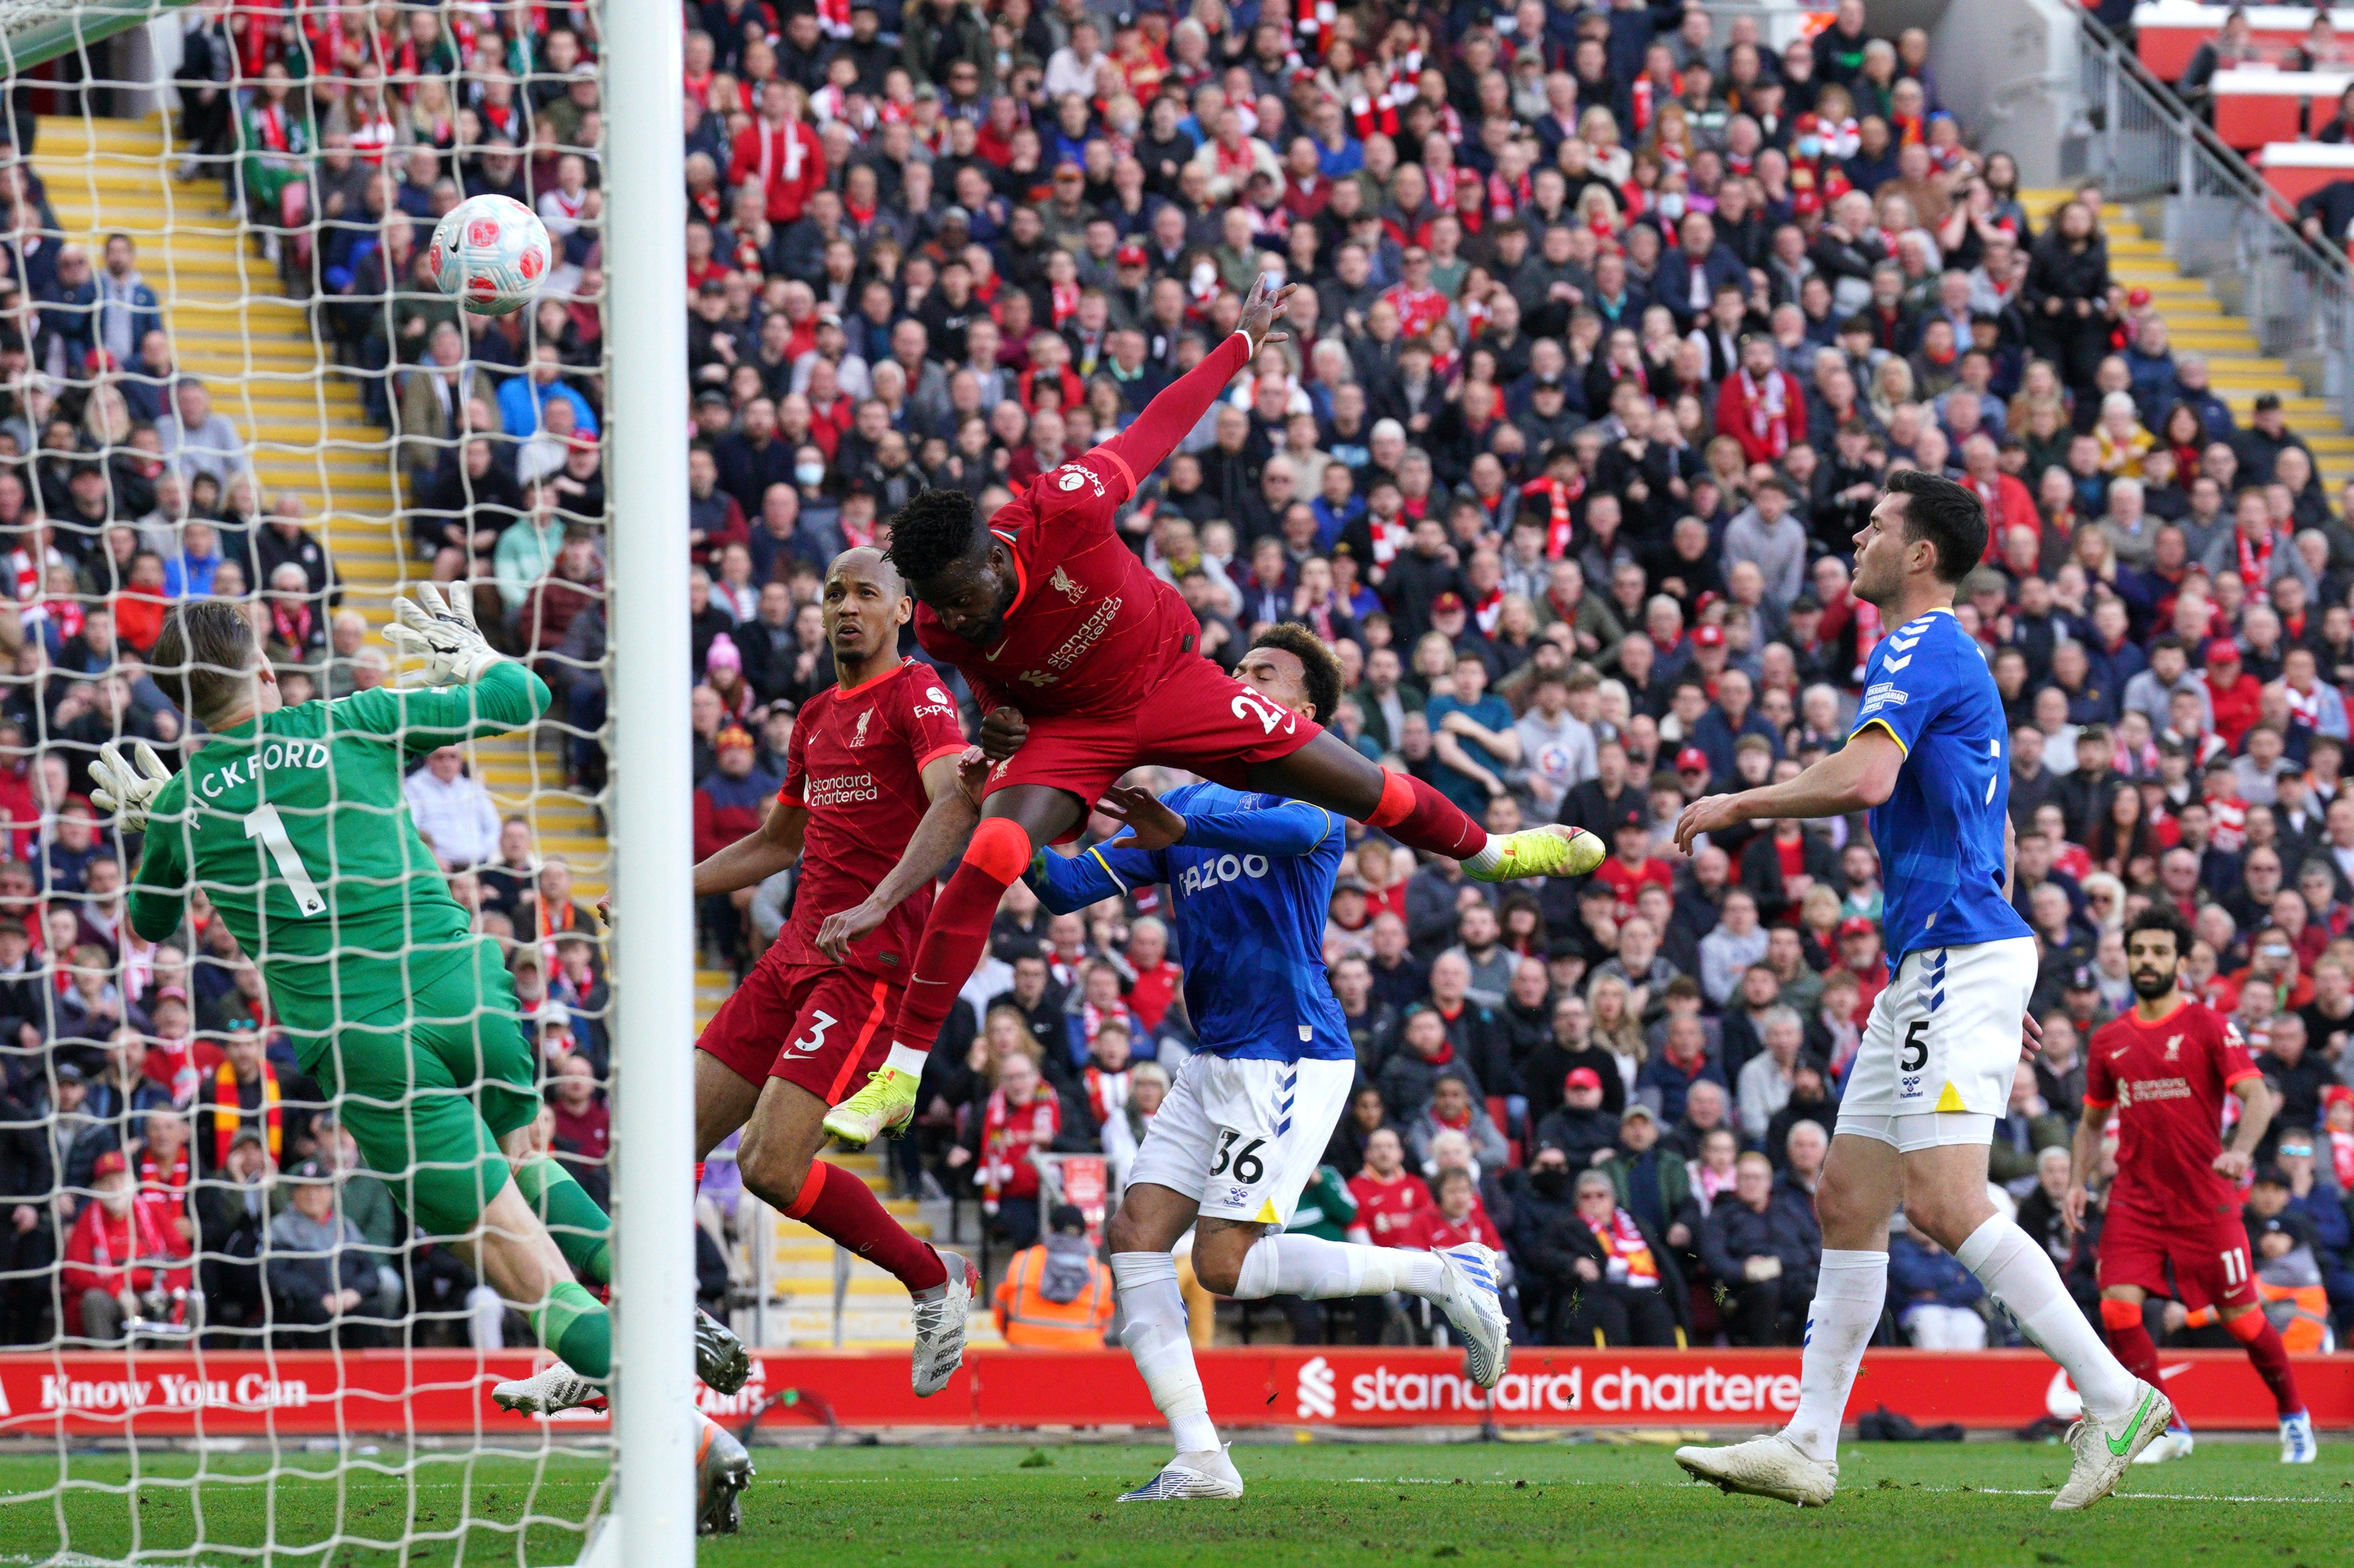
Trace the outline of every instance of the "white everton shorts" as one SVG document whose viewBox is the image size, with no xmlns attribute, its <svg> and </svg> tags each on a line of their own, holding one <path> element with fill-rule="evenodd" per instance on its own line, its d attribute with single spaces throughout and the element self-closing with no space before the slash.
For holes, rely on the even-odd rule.
<svg viewBox="0 0 2354 1568">
<path fill-rule="evenodd" d="M 1906 1151 L 1940 1145 L 1982 1144 L 1990 1141 L 1995 1120 L 2006 1112 L 2021 1050 L 2021 1024 L 2039 969 L 2036 942 L 2028 937 L 1966 946 L 1917 949 L 1905 956 L 1897 972 L 1874 1002 L 1840 1102 L 1836 1132 L 1874 1138 Z"/>
<path fill-rule="evenodd" d="M 1202 1216 L 1277 1225 L 1287 1224 L 1307 1182 L 1313 1177 L 1354 1084 L 1355 1061 L 1226 1059 L 1204 1052 L 1182 1065 L 1129 1171 L 1129 1184 L 1152 1183 L 1198 1200 Z"/>
</svg>

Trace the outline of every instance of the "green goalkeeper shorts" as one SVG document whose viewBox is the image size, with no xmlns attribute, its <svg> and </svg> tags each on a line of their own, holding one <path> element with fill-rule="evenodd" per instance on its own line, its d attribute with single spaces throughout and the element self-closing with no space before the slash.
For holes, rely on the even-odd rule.
<svg viewBox="0 0 2354 1568">
<path fill-rule="evenodd" d="M 341 1023 L 331 1035 L 292 1032 L 302 1065 L 338 1104 L 337 1114 L 366 1161 L 427 1237 L 447 1238 L 466 1234 L 511 1178 L 498 1139 L 533 1122 L 542 1107 L 533 1052 L 496 942 L 484 938 L 475 944 L 471 962 L 423 981 L 401 975 L 393 983 L 414 988 L 367 1018 Z"/>
</svg>

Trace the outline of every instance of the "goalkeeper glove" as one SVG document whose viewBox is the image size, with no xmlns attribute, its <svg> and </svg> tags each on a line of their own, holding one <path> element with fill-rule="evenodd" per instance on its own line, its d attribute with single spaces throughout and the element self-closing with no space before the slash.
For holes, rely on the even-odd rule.
<svg viewBox="0 0 2354 1568">
<path fill-rule="evenodd" d="M 472 683 L 503 658 L 485 641 L 473 616 L 470 588 L 461 580 L 446 585 L 446 597 L 431 584 L 419 584 L 414 590 L 415 599 L 395 599 L 396 624 L 387 629 L 387 638 L 398 651 L 424 661 L 427 685 L 439 686 Z"/>
<path fill-rule="evenodd" d="M 114 741 L 104 742 L 90 770 L 99 788 L 92 789 L 91 800 L 107 811 L 119 813 L 125 830 L 133 833 L 145 832 L 153 801 L 174 775 L 144 740 L 135 744 L 136 768 L 125 760 Z"/>
</svg>

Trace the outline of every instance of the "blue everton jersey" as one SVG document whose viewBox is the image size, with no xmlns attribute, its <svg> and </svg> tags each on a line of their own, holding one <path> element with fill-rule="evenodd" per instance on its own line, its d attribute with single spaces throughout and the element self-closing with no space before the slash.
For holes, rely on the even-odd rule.
<svg viewBox="0 0 2354 1568">
<path fill-rule="evenodd" d="M 1870 828 L 1881 859 L 1884 886 L 1883 943 L 1891 973 L 1908 952 L 1924 948 L 1967 946 L 2032 934 L 2005 895 L 2005 824 L 2008 809 L 2008 731 L 1999 691 L 1979 649 L 1949 609 L 1938 609 L 1916 618 L 1882 640 L 1867 662 L 1865 689 L 1850 735 L 1882 727 L 1902 746 L 1905 757 L 1891 798 L 1869 813 Z"/>
<path fill-rule="evenodd" d="M 1125 835 L 1068 860 L 1049 853 L 1029 880 L 1049 911 L 1061 914 L 1156 883 L 1169 887 L 1188 1015 L 1204 1051 L 1229 1058 L 1282 1061 L 1353 1059 L 1353 1047 L 1321 957 L 1321 942 L 1344 842 L 1343 821 L 1320 808 L 1273 795 L 1245 793 L 1204 782 L 1172 790 L 1162 802 L 1187 819 L 1186 837 L 1162 851 L 1139 852 Z"/>
</svg>

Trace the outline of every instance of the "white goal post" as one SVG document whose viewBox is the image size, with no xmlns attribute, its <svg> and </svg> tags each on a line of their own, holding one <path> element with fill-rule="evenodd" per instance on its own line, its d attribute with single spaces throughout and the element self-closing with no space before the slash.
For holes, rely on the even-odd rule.
<svg viewBox="0 0 2354 1568">
<path fill-rule="evenodd" d="M 496 771 L 473 764 L 500 805 L 533 819 L 554 816 L 591 844 L 601 828 L 610 858 L 589 876 L 613 889 L 617 926 L 604 948 L 611 999 L 600 1028 L 610 1043 L 612 1277 L 613 1378 L 611 1440 L 599 1445 L 595 1425 L 504 1415 L 488 1409 L 488 1383 L 523 1357 L 500 1348 L 497 1302 L 490 1302 L 491 1329 L 468 1350 L 419 1351 L 416 1287 L 386 1327 L 398 1350 L 302 1351 L 285 1372 L 272 1330 L 288 1320 L 260 1308 L 223 1372 L 197 1315 L 177 1323 L 136 1310 L 138 1266 L 130 1258 L 121 1332 L 105 1339 L 67 1325 L 61 1306 L 49 1342 L 0 1343 L 0 1476 L 13 1454 L 25 1485 L 0 1484 L 0 1561 L 228 1561 L 387 1548 L 483 1555 L 476 1531 L 503 1538 L 490 1553 L 521 1564 L 561 1561 L 574 1549 L 550 1547 L 541 1534 L 590 1526 L 582 1559 L 642 1568 L 694 1563 L 696 1539 L 695 1317 L 696 1284 L 692 1046 L 696 1032 L 692 755 L 686 741 L 685 672 L 689 662 L 689 564 L 684 510 L 688 491 L 684 153 L 678 123 L 683 39 L 678 7 L 644 0 L 586 0 L 571 8 L 594 37 L 602 134 L 591 132 L 601 170 L 601 364 L 593 346 L 564 374 L 602 382 L 602 514 L 560 519 L 596 525 L 603 537 L 603 652 L 571 664 L 603 677 L 594 719 L 578 720 L 560 694 L 535 730 L 496 739 Z M 247 480 L 263 491 L 261 512 L 241 515 L 260 526 L 273 489 L 299 505 L 307 533 L 343 566 L 365 559 L 366 571 L 341 585 L 366 614 L 369 658 L 393 592 L 424 579 L 435 568 L 411 540 L 420 504 L 415 447 L 438 444 L 445 457 L 463 452 L 472 430 L 463 413 L 430 442 L 412 441 L 398 420 L 402 375 L 422 363 L 415 355 L 366 362 L 329 322 L 358 291 L 338 297 L 321 286 L 326 238 L 338 222 L 313 208 L 302 229 L 294 208 L 255 200 L 253 145 L 243 124 L 228 137 L 236 151 L 186 145 L 175 108 L 179 92 L 143 37 L 106 41 L 152 25 L 165 43 L 198 25 L 195 0 L 0 0 L 0 69 L 11 88 L 58 94 L 56 107 L 19 133 L 0 121 L 0 175 L 27 178 L 39 201 L 4 205 L 18 222 L 0 245 L 39 244 L 101 258 L 113 233 L 131 238 L 155 297 L 149 307 L 171 346 L 170 368 L 148 378 L 168 412 L 183 383 L 207 382 L 213 411 L 235 429 L 246 465 L 217 488 L 227 493 Z M 110 387 L 139 381 L 144 364 L 90 347 L 104 334 L 86 328 L 67 352 L 47 344 L 41 363 L 10 367 L 0 391 L 0 426 L 29 425 L 30 438 L 0 469 L 0 490 L 54 457 L 59 471 L 144 461 L 156 453 L 89 415 L 71 451 L 57 452 L 31 397 L 63 397 L 69 409 L 102 403 Z M 58 589 L 47 574 L 37 532 L 29 567 L 5 565 L 27 532 L 25 517 L 0 508 L 0 571 L 1 619 L 129 598 L 121 572 L 97 588 Z M 610 768 L 590 783 L 547 777 L 557 752 L 534 737 L 556 736 L 569 765 L 573 741 L 605 740 Z M 0 1260 L 0 1297 L 31 1277 L 60 1301 L 69 1206 L 50 1261 L 35 1268 Z M 415 286 L 394 272 L 358 305 L 382 322 Z M 276 150 L 281 170 L 326 162 L 319 114 L 307 143 Z M 512 70 L 519 89 L 554 84 L 550 103 L 567 91 L 535 55 Z M 329 666 L 366 663 L 326 638 L 316 660 L 323 696 Z M 259 83 L 239 60 L 221 87 L 241 107 Z M 89 1163 L 70 1184 L 59 1168 L 52 1188 L 89 1209 Z M 300 1506 L 327 1521 L 317 1541 L 286 1531 Z M 232 1088 L 209 1077 L 180 1107 L 196 1120 L 212 1094 Z M 337 874 L 323 870 L 303 913 L 332 906 Z M 134 997 L 128 942 L 108 971 L 125 997 Z M 134 520 L 111 512 L 84 532 L 108 542 Z M 55 1061 L 47 1057 L 28 1070 L 57 1105 Z M 519 316 L 523 362 L 543 329 L 529 310 Z M 216 1257 L 200 1235 L 184 1260 L 194 1274 Z M 469 80 L 469 56 L 442 71 L 453 95 Z M 243 1116 L 233 1107 L 216 1118 L 224 1150 Z M 372 26 L 372 4 L 323 8 Z M 266 620 L 265 580 L 251 580 L 243 591 Z M 104 1446 L 104 1474 L 85 1474 L 94 1435 Z M 437 1329 L 463 1330 L 467 1313 L 442 1310 Z M 305 1407 L 312 1418 L 280 1428 L 279 1412 Z M 447 151 L 452 168 L 481 150 L 462 143 Z M 95 316 L 108 307 L 69 300 L 64 307 Z M 185 559 L 173 561 L 186 598 L 210 592 L 186 588 Z M 61 61 L 56 84 L 27 72 Z M 57 228 L 40 228 L 39 204 L 55 207 Z M 349 86 L 328 64 L 313 80 Z M 53 744 L 46 725 L 28 739 L 36 749 Z M 43 1389 L 39 1402 L 8 1396 L 31 1385 Z M 166 415 L 141 414 L 136 437 Z M 573 444 L 543 421 L 536 436 Z M 96 687 L 121 667 L 86 672 Z M 266 1097 L 267 1118 L 275 1139 L 277 1100 Z M 192 1315 L 201 1308 L 201 1285 L 188 1291 Z M 527 929 L 514 947 L 528 955 L 535 945 Z M 421 252 L 431 225 L 429 217 L 414 237 Z M 378 410 L 387 399 L 397 414 L 388 427 Z M 256 1011 L 265 1033 L 271 1016 L 265 1001 Z M 175 412 L 175 429 L 205 429 Z M 525 367 L 510 360 L 489 363 L 509 374 Z M 437 1425 L 419 1414 L 428 1406 L 444 1413 Z M 53 1108 L 42 1113 L 44 1131 L 60 1119 Z M 102 552 L 91 552 L 101 578 L 108 572 Z M 579 889 L 583 905 L 595 902 L 595 885 Z M 63 974 L 69 959 L 40 959 Z M 312 590 L 323 622 L 325 590 Z M 0 652 L 0 678 L 16 649 Z M 0 269 L 0 287 L 22 282 Z M 141 119 L 135 106 L 166 106 Z M 265 1176 L 262 1221 L 270 1221 Z M 112 103 L 123 119 L 92 106 Z M 25 825 L 0 820 L 0 833 Z"/>
<path fill-rule="evenodd" d="M 693 785 L 688 747 L 658 738 L 615 756 L 612 823 L 618 905 L 628 926 L 617 962 L 616 1230 L 618 1239 L 616 1452 L 620 1559 L 634 1568 L 694 1561 L 695 1519 L 691 1425 L 694 1356 L 686 1330 L 694 1311 L 693 1079 L 685 1051 L 695 1036 Z M 673 7 L 640 0 L 606 0 L 608 331 L 612 456 L 613 717 L 618 733 L 655 738 L 672 735 L 680 715 L 679 673 L 691 665 L 685 526 L 687 378 L 684 147 L 675 129 L 684 40 Z"/>
</svg>

